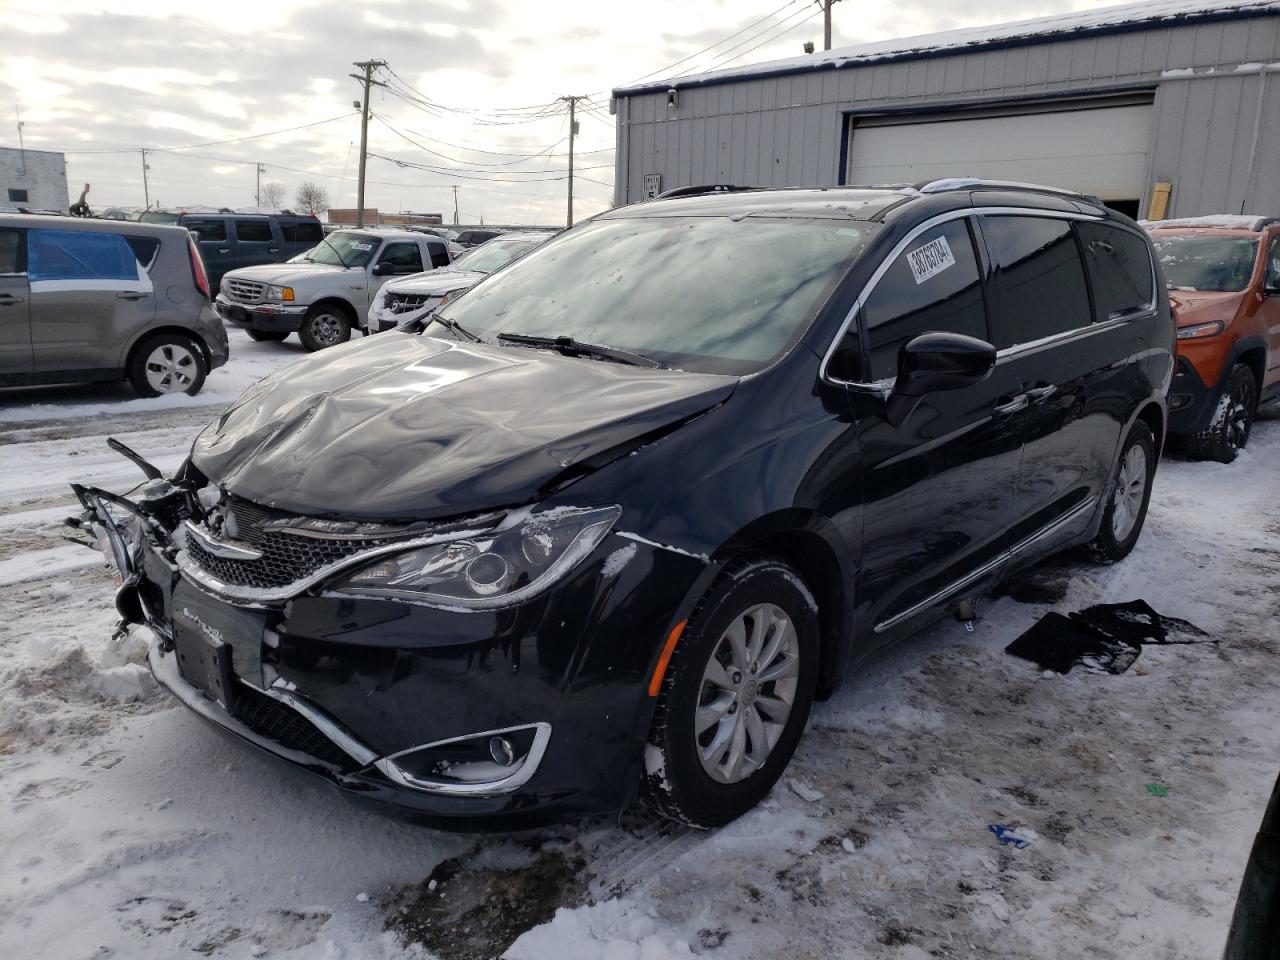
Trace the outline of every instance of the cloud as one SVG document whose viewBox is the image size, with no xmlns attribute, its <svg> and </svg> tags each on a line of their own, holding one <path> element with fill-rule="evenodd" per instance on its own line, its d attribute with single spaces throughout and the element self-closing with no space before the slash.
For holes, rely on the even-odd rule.
<svg viewBox="0 0 1280 960">
<path fill-rule="evenodd" d="M 143 204 L 141 149 L 230 140 L 341 116 L 346 118 L 273 137 L 148 154 L 150 199 L 168 204 L 252 205 L 257 162 L 293 196 L 300 181 L 313 178 L 327 187 L 335 205 L 353 205 L 360 124 L 351 105 L 360 93 L 352 61 L 384 58 L 403 81 L 379 74 L 402 94 L 411 85 L 410 103 L 383 87 L 374 88 L 372 111 L 435 155 L 407 142 L 375 119 L 370 125 L 370 151 L 446 171 L 433 173 L 369 159 L 369 205 L 451 213 L 456 182 L 464 219 L 555 224 L 564 218 L 564 179 L 566 162 L 564 142 L 547 155 L 544 148 L 564 138 L 566 120 L 556 98 L 569 94 L 594 94 L 594 108 L 582 114 L 578 170 L 587 177 L 574 185 L 579 216 L 605 209 L 611 199 L 612 153 L 615 133 L 607 111 L 607 91 L 715 44 L 676 71 L 795 55 L 803 39 L 820 39 L 821 23 L 810 0 L 793 5 L 810 18 L 788 31 L 790 8 L 754 26 L 783 0 L 690 4 L 685 0 L 547 0 L 363 0 L 358 5 L 327 0 L 221 0 L 215 4 L 177 6 L 160 0 L 116 0 L 110 13 L 88 0 L 42 0 L 39 12 L 6 10 L 4 20 L 13 30 L 0 63 L 0 100 L 21 108 L 28 147 L 67 151 L 69 181 L 94 183 L 89 201 L 96 206 Z M 837 44 L 1098 6 L 1099 0 L 980 0 L 961 8 L 939 6 L 932 0 L 905 0 L 891 7 L 872 0 L 842 0 L 834 9 Z M 468 161 L 455 165 L 437 154 Z"/>
</svg>

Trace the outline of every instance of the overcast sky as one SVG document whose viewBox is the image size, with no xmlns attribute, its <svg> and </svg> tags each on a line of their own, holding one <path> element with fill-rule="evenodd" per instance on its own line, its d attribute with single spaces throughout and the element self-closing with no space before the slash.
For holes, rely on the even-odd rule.
<svg viewBox="0 0 1280 960">
<path fill-rule="evenodd" d="M 267 165 L 261 180 L 284 184 L 290 202 L 305 179 L 325 185 L 333 206 L 354 206 L 359 134 L 353 61 L 382 58 L 390 65 L 372 99 L 368 176 L 367 207 L 453 214 L 454 183 L 462 222 L 559 223 L 565 217 L 566 118 L 555 99 L 568 94 L 593 95 L 579 122 L 575 219 L 600 211 L 612 196 L 614 127 L 608 112 L 608 89 L 638 79 L 798 55 L 805 39 L 821 45 L 821 14 L 815 0 L 518 0 L 232 0 L 180 5 L 164 0 L 113 0 L 109 14 L 91 0 L 0 0 L 5 41 L 0 63 L 0 101 L 20 108 L 27 148 L 66 151 L 71 200 L 88 180 L 93 209 L 144 204 L 140 147 L 158 148 L 148 158 L 152 204 L 253 206 L 256 162 Z M 835 46 L 1106 6 L 1108 0 L 974 0 L 961 6 L 929 0 L 839 0 L 833 8 Z M 17 146 L 16 117 L 0 118 L 0 145 Z M 220 143 L 306 124 L 317 124 L 283 134 Z M 385 158 L 436 168 L 402 167 Z"/>
</svg>

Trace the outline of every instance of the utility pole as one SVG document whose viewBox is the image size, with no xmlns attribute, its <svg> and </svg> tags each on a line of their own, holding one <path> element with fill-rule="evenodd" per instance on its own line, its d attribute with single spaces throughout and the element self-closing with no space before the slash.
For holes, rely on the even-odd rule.
<svg viewBox="0 0 1280 960">
<path fill-rule="evenodd" d="M 354 104 L 362 109 L 361 130 L 361 145 L 358 170 L 357 214 L 356 227 L 364 227 L 364 216 L 367 152 L 367 141 L 370 86 L 375 84 L 381 86 L 386 85 L 373 79 L 373 70 L 387 65 L 385 60 L 368 60 L 352 64 L 363 71 L 362 75 L 353 74 L 349 75 L 363 83 L 363 102 Z"/>
<path fill-rule="evenodd" d="M 454 197 L 454 218 L 453 222 L 455 226 L 459 224 L 458 197 L 459 186 L 453 184 L 452 189 Z"/>
<path fill-rule="evenodd" d="M 144 209 L 150 209 L 148 177 L 149 166 L 147 159 L 148 150 L 144 148 L 140 150 L 142 161 L 142 172 L 144 188 Z"/>
<path fill-rule="evenodd" d="M 265 164 L 261 163 L 256 163 L 256 206 L 261 209 L 261 175 L 265 170 Z"/>
<path fill-rule="evenodd" d="M 574 145 L 579 126 L 575 118 L 576 108 L 576 102 L 587 98 L 578 94 L 578 96 L 563 96 L 557 99 L 569 103 L 569 136 L 568 169 L 567 216 L 566 227 L 571 227 L 573 223 L 573 182 L 574 160 Z"/>
<path fill-rule="evenodd" d="M 839 0 L 818 0 L 819 4 L 822 8 L 824 16 L 824 50 L 830 50 L 832 43 L 832 21 L 831 10 L 832 4 Z"/>
<path fill-rule="evenodd" d="M 15 113 L 17 124 L 17 130 L 19 142 L 20 158 L 21 168 L 20 172 L 22 176 L 26 177 L 25 158 L 25 150 L 23 136 L 23 130 L 24 124 L 21 119 L 20 108 L 15 105 Z"/>
</svg>

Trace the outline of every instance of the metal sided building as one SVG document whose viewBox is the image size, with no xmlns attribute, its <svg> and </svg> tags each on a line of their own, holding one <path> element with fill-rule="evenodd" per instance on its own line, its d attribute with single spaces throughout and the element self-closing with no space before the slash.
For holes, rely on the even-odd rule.
<svg viewBox="0 0 1280 960">
<path fill-rule="evenodd" d="M 612 108 L 617 118 L 615 203 L 631 203 L 678 186 L 721 183 L 760 186 L 911 183 L 953 176 L 1036 182 L 1091 193 L 1131 216 L 1167 217 L 1239 212 L 1280 215 L 1280 3 L 1239 0 L 1156 0 L 1074 14 L 870 44 L 613 90 Z"/>
</svg>

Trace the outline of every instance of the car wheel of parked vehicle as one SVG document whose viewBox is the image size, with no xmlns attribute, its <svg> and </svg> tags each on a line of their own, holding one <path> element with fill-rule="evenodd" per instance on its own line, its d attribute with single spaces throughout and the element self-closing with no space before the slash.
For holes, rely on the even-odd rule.
<svg viewBox="0 0 1280 960">
<path fill-rule="evenodd" d="M 646 795 L 650 806 L 662 815 L 696 826 L 711 827 L 730 822 L 763 799 L 785 769 L 805 726 L 816 685 L 818 648 L 817 604 L 799 576 L 787 565 L 775 559 L 762 558 L 734 565 L 721 576 L 698 605 L 676 647 L 661 686 L 646 752 Z"/>
<path fill-rule="evenodd" d="M 1210 426 L 1204 431 L 1187 436 L 1185 440 L 1186 451 L 1192 458 L 1213 460 L 1223 463 L 1231 463 L 1246 445 L 1250 434 L 1255 411 L 1257 394 L 1254 373 L 1246 364 L 1236 364 L 1232 369 Z"/>
<path fill-rule="evenodd" d="M 350 339 L 352 326 L 349 320 L 338 307 L 326 306 L 319 306 L 308 312 L 298 332 L 302 344 L 312 352 L 345 342 Z"/>
<path fill-rule="evenodd" d="M 258 342 L 280 342 L 285 340 L 289 336 L 289 331 L 266 331 L 249 328 L 245 331 L 251 339 Z"/>
<path fill-rule="evenodd" d="M 1089 548 L 1095 559 L 1104 563 L 1115 563 L 1127 556 L 1137 541 L 1145 521 L 1156 464 L 1154 437 L 1146 424 L 1140 421 L 1132 427 L 1120 456 L 1111 496 L 1104 513 L 1101 529 Z"/>
<path fill-rule="evenodd" d="M 176 393 L 197 394 L 203 386 L 207 372 L 207 366 L 203 352 L 195 342 L 178 334 L 165 333 L 149 338 L 133 350 L 128 367 L 129 380 L 136 392 L 145 397 Z"/>
</svg>

